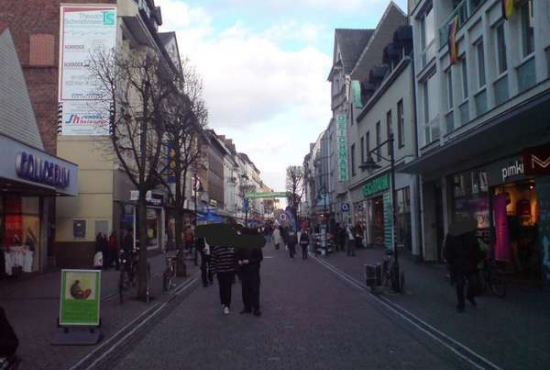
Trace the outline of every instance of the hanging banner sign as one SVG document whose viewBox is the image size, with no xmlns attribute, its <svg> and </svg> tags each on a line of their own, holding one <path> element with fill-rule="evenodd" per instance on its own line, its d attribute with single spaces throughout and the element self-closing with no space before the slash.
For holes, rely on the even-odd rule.
<svg viewBox="0 0 550 370">
<path fill-rule="evenodd" d="M 61 273 L 61 283 L 60 306 L 59 324 L 62 326 L 99 326 L 100 320 L 100 294 L 101 270 L 74 270 L 64 269 Z"/>
<path fill-rule="evenodd" d="M 337 114 L 337 125 L 338 157 L 339 177 L 339 181 L 342 182 L 348 181 L 348 172 L 347 149 L 347 137 L 346 118 L 344 114 Z"/>
<path fill-rule="evenodd" d="M 62 106 L 61 129 L 61 135 L 86 136 L 104 136 L 109 135 L 110 118 L 109 113 L 109 108 L 107 102 L 89 101 L 67 101 L 60 103 Z"/>
<path fill-rule="evenodd" d="M 245 194 L 245 198 L 251 199 L 264 198 L 285 198 L 290 194 L 286 192 L 250 192 Z"/>
</svg>

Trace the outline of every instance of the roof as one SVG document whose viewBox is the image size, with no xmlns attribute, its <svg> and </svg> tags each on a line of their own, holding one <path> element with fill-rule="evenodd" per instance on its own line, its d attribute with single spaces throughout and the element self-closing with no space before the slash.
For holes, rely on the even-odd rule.
<svg viewBox="0 0 550 370">
<path fill-rule="evenodd" d="M 367 44 L 361 51 L 356 63 L 352 68 L 351 77 L 353 80 L 364 81 L 368 78 L 370 70 L 381 62 L 384 48 L 393 41 L 395 31 L 401 26 L 407 24 L 407 15 L 392 1 L 388 6 Z"/>
<path fill-rule="evenodd" d="M 360 56 L 363 50 L 369 41 L 375 31 L 371 29 L 335 29 L 335 47 L 337 43 L 340 50 L 342 58 L 344 71 L 348 75 L 352 70 Z"/>
<path fill-rule="evenodd" d="M 174 32 L 159 32 L 158 34 L 159 38 L 163 45 L 166 45 L 171 39 L 176 37 L 176 33 Z"/>
</svg>

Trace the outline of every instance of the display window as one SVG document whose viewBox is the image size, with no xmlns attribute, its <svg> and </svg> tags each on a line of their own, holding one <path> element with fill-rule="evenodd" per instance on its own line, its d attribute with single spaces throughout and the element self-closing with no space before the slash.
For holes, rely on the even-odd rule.
<svg viewBox="0 0 550 370">
<path fill-rule="evenodd" d="M 409 250 L 413 249 L 412 248 L 411 210 L 410 195 L 410 187 L 404 187 L 406 188 L 396 190 L 397 214 L 397 244 L 404 247 Z"/>
<path fill-rule="evenodd" d="M 368 199 L 368 209 L 369 207 L 368 215 L 369 221 L 368 219 L 369 227 L 368 226 L 369 233 L 369 243 L 377 245 L 383 245 L 385 241 L 384 205 L 383 196 L 379 196 Z"/>
<path fill-rule="evenodd" d="M 495 235 L 495 259 L 508 262 L 517 276 L 529 279 L 539 279 L 541 275 L 541 264 L 540 253 L 537 242 L 539 217 L 538 202 L 535 183 L 532 179 L 526 181 L 498 186 L 493 189 L 493 204 Z"/>
<path fill-rule="evenodd" d="M 39 259 L 41 246 L 40 233 L 40 197 L 27 197 L 11 194 L 0 198 L 0 202 L 2 205 L 0 209 L 0 247 L 2 254 L 2 273 L 9 275 L 14 275 L 22 273 L 20 272 L 29 273 L 39 271 L 40 267 L 40 263 Z"/>
</svg>

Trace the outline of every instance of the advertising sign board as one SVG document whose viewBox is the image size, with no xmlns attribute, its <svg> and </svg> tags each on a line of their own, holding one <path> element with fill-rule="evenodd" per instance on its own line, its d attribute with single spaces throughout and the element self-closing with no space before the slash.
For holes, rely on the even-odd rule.
<svg viewBox="0 0 550 370">
<path fill-rule="evenodd" d="M 337 114 L 337 125 L 338 157 L 339 179 L 340 182 L 344 182 L 348 180 L 348 173 L 347 150 L 347 137 L 346 118 L 344 114 Z"/>
<path fill-rule="evenodd" d="M 98 77 L 91 68 L 93 56 L 101 54 L 107 55 L 116 47 L 117 17 L 117 10 L 115 6 L 85 4 L 87 5 L 61 5 L 60 33 L 59 100 L 62 104 L 62 135 L 108 135 L 109 106 L 104 102 L 112 100 Z"/>
<path fill-rule="evenodd" d="M 101 270 L 77 270 L 63 269 L 61 275 L 61 283 L 60 306 L 59 324 L 62 326 L 98 326 L 100 323 L 100 294 Z"/>
</svg>

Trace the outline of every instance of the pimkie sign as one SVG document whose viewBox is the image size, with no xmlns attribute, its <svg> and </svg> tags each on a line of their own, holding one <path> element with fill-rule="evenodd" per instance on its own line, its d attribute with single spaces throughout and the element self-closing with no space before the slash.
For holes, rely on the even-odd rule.
<svg viewBox="0 0 550 370">
<path fill-rule="evenodd" d="M 524 173 L 526 176 L 541 175 L 550 175 L 550 144 L 540 146 L 536 147 L 527 148 L 522 152 L 523 160 Z"/>
</svg>

